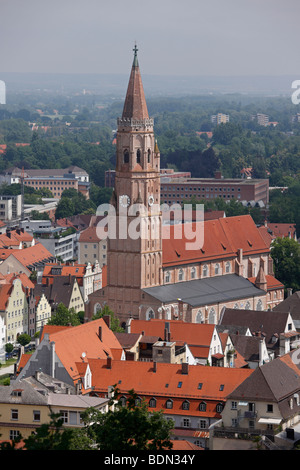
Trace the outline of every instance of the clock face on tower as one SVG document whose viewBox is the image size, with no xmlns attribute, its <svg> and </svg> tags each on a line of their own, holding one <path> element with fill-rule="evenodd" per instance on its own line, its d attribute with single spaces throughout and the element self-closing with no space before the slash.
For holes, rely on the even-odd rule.
<svg viewBox="0 0 300 470">
<path fill-rule="evenodd" d="M 154 198 L 153 195 L 150 195 L 148 198 L 148 202 L 149 206 L 152 206 L 154 202 Z"/>
<path fill-rule="evenodd" d="M 128 195 L 122 195 L 119 197 L 119 201 L 122 207 L 128 207 L 130 203 L 130 199 Z"/>
</svg>

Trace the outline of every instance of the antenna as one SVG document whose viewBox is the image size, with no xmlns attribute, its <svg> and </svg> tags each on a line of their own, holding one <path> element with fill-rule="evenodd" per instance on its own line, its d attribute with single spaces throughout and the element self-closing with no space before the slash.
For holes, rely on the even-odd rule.
<svg viewBox="0 0 300 470">
<path fill-rule="evenodd" d="M 24 220 L 24 166 L 22 167 L 21 178 L 21 220 Z"/>
</svg>

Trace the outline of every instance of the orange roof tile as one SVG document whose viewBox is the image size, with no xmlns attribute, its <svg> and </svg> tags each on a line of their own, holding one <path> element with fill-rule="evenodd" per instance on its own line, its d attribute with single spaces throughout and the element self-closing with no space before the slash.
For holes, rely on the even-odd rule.
<svg viewBox="0 0 300 470">
<path fill-rule="evenodd" d="M 24 248 L 20 250 L 14 250 L 14 253 L 11 255 L 14 257 L 21 263 L 26 267 L 42 261 L 55 258 L 41 243 L 37 243 L 35 246 L 31 246 L 27 248 Z"/>
<path fill-rule="evenodd" d="M 192 222 L 179 225 L 163 226 L 163 263 L 164 267 L 198 261 L 198 262 L 216 259 L 232 258 L 236 256 L 238 249 L 243 249 L 244 254 L 257 253 L 264 253 L 269 251 L 269 246 L 265 243 L 252 218 L 249 214 L 241 216 L 221 218 L 213 220 L 206 220 L 203 222 Z M 204 240 L 203 246 L 193 249 L 187 249 L 187 244 L 194 242 L 186 237 L 183 228 L 185 226 L 190 228 L 193 232 L 203 230 Z M 178 230 L 182 227 L 182 236 L 178 236 Z"/>
<path fill-rule="evenodd" d="M 201 324 L 184 322 L 179 320 L 161 320 L 157 319 L 145 320 L 136 320 L 131 320 L 130 329 L 131 333 L 141 333 L 143 330 L 146 335 L 164 338 L 165 322 L 169 323 L 170 327 L 170 341 L 183 341 L 190 346 L 194 346 L 209 347 L 211 343 L 213 333 L 215 330 L 215 324 Z"/>
<path fill-rule="evenodd" d="M 1 311 L 5 311 L 7 304 L 9 298 L 11 294 L 12 286 L 11 284 L 4 284 L 0 285 L 0 309 Z"/>
<path fill-rule="evenodd" d="M 242 369 L 194 365 L 190 365 L 187 374 L 182 374 L 182 364 L 158 363 L 154 372 L 153 363 L 138 361 L 125 361 L 111 360 L 111 368 L 107 368 L 107 360 L 87 358 L 92 374 L 92 384 L 96 393 L 107 393 L 109 386 L 116 384 L 121 394 L 125 394 L 132 389 L 139 395 L 146 398 L 155 397 L 158 401 L 156 409 L 165 409 L 166 398 L 174 399 L 172 413 L 184 414 L 180 401 L 187 399 L 191 400 L 190 409 L 185 412 L 190 415 L 196 413 L 201 416 L 198 406 L 200 400 L 206 400 L 211 401 L 211 407 L 208 411 L 211 416 L 217 416 L 214 402 L 225 400 L 228 394 L 232 391 L 252 373 L 254 369 Z M 203 412 L 203 416 L 208 415 Z M 200 382 L 202 386 L 198 387 Z"/>
<path fill-rule="evenodd" d="M 284 287 L 284 285 L 278 280 L 273 276 L 269 275 L 265 275 L 265 276 L 267 283 L 267 288 L 268 290 L 277 289 L 283 289 Z M 249 280 L 249 281 L 255 285 L 256 277 L 252 277 L 247 279 Z"/>
<path fill-rule="evenodd" d="M 23 287 L 26 288 L 32 289 L 36 286 L 35 285 L 29 278 L 25 273 L 11 273 L 4 276 L 7 281 L 7 282 L 11 283 L 17 278 L 21 280 L 22 284 Z"/>
<path fill-rule="evenodd" d="M 120 358 L 122 354 L 123 350 L 119 342 L 114 334 L 108 327 L 103 319 L 100 319 L 82 324 L 78 326 L 61 328 L 54 331 L 46 325 L 43 330 L 43 338 L 47 332 L 49 335 L 49 340 L 55 342 L 55 351 L 57 355 L 70 375 L 75 381 L 78 376 L 78 371 L 76 363 L 84 362 L 82 354 L 85 353 L 86 357 L 97 358 L 105 358 L 109 355 L 114 358 Z M 98 335 L 100 326 L 102 330 L 102 342 Z"/>
</svg>

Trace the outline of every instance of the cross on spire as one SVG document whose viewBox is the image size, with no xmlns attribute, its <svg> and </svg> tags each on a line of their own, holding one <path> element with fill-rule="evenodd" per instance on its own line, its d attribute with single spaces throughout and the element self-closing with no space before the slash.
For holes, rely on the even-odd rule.
<svg viewBox="0 0 300 470">
<path fill-rule="evenodd" d="M 134 50 L 133 48 L 134 54 L 133 66 L 137 67 L 139 64 L 138 65 L 137 52 L 138 50 L 136 42 L 135 41 Z"/>
</svg>

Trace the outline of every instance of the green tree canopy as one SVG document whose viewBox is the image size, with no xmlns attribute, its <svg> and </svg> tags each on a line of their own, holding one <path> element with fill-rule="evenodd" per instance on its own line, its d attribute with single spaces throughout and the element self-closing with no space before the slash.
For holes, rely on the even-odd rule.
<svg viewBox="0 0 300 470">
<path fill-rule="evenodd" d="M 129 390 L 126 406 L 123 406 L 120 400 L 115 404 L 115 409 L 103 414 L 99 411 L 92 408 L 88 409 L 83 415 L 83 420 L 86 426 L 87 435 L 93 440 L 97 448 L 105 451 L 116 450 L 123 451 L 144 450 L 148 451 L 153 450 L 165 450 L 173 448 L 170 439 L 170 433 L 175 423 L 166 420 L 161 411 L 157 412 L 149 412 L 147 405 L 143 400 L 139 401 L 137 395 L 133 390 Z M 116 399 L 119 395 L 118 389 L 114 386 L 113 395 Z"/>
<path fill-rule="evenodd" d="M 76 326 L 80 324 L 80 320 L 79 315 L 73 310 L 75 309 L 69 309 L 62 303 L 60 303 L 57 308 L 56 311 L 48 322 L 48 324 L 53 325 L 58 325 L 65 326 L 69 325 Z"/>
<path fill-rule="evenodd" d="M 286 237 L 287 238 L 278 238 L 274 240 L 271 246 L 271 256 L 273 260 L 274 264 L 275 276 L 279 281 L 283 283 L 285 288 L 291 288 L 294 290 L 300 290 L 300 245 L 294 239 L 290 239 Z"/>
</svg>

